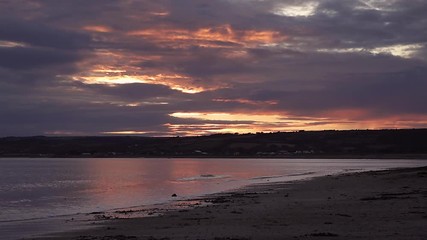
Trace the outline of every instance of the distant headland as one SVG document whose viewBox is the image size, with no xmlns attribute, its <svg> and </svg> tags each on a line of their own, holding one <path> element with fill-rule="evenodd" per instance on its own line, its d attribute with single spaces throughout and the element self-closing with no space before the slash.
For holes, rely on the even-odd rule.
<svg viewBox="0 0 427 240">
<path fill-rule="evenodd" d="M 8 137 L 0 138 L 0 157 L 80 157 L 84 158 L 99 157 L 175 157 L 179 158 L 188 157 L 221 158 L 221 157 L 234 158 L 412 158 L 427 159 L 427 129 L 399 129 L 397 130 L 351 130 L 339 131 L 331 130 L 263 133 L 247 134 L 216 134 L 207 136 L 187 137 L 159 137 L 113 136 L 55 137 L 42 136 L 26 137 Z"/>
</svg>

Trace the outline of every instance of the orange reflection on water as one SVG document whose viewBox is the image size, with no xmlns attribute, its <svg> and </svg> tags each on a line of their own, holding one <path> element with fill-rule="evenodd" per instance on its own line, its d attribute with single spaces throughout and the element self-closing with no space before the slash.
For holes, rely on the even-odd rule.
<svg viewBox="0 0 427 240">
<path fill-rule="evenodd" d="M 143 176 L 144 172 L 149 171 L 150 167 L 145 161 L 137 162 L 139 161 L 127 161 L 104 159 L 97 159 L 95 160 L 87 161 L 87 166 L 89 173 L 94 179 L 92 179 L 90 188 L 88 190 L 87 194 L 91 196 L 100 206 L 112 206 L 119 203 L 121 201 L 126 201 L 126 198 L 130 198 L 134 197 L 132 192 L 128 191 L 135 187 L 141 195 L 147 194 L 147 188 L 143 187 L 144 185 Z"/>
<path fill-rule="evenodd" d="M 269 174 L 269 169 L 264 170 L 247 163 L 247 160 L 237 160 L 187 159 L 92 159 L 89 161 L 85 161 L 86 174 L 92 178 L 86 190 L 80 192 L 82 198 L 89 200 L 88 205 L 93 206 L 97 206 L 99 210 L 115 209 L 121 207 L 139 206 L 161 202 L 175 199 L 171 195 L 175 193 L 179 196 L 197 196 L 201 194 L 217 192 L 223 190 L 239 186 L 240 182 L 235 180 L 242 179 L 249 179 L 254 176 L 266 174 Z"/>
</svg>

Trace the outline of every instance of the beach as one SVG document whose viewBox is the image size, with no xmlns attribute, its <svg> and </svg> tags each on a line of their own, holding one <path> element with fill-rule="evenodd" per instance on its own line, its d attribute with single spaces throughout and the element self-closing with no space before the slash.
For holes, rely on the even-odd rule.
<svg viewBox="0 0 427 240">
<path fill-rule="evenodd" d="M 419 168 L 401 169 L 332 175 L 315 178 L 310 180 L 287 183 L 260 184 L 243 188 L 236 191 L 211 195 L 197 200 L 207 204 L 197 205 L 192 208 L 166 212 L 161 216 L 129 219 L 118 219 L 94 222 L 95 228 L 74 232 L 63 233 L 37 238 L 38 239 L 71 239 L 75 240 L 116 239 L 306 239 L 427 239 L 427 211 L 427 167 Z"/>
</svg>

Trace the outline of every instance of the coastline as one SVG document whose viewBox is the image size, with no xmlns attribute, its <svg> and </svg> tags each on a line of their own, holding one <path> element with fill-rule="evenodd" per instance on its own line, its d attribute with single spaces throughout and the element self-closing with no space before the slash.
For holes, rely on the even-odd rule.
<svg viewBox="0 0 427 240">
<path fill-rule="evenodd" d="M 427 167 L 422 167 L 354 173 L 319 177 L 305 181 L 253 185 L 235 191 L 211 195 L 195 200 L 209 204 L 203 206 L 194 203 L 194 208 L 168 211 L 159 216 L 141 218 L 119 219 L 95 222 L 94 228 L 75 232 L 61 233 L 33 239 L 80 240 L 115 239 L 279 239 L 357 239 L 427 239 L 425 228 L 427 221 L 427 187 L 425 183 L 427 176 Z"/>
</svg>

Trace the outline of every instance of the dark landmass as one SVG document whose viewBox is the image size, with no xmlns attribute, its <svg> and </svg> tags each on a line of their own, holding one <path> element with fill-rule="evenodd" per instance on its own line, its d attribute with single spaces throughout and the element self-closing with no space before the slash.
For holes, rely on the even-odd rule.
<svg viewBox="0 0 427 240">
<path fill-rule="evenodd" d="M 208 136 L 190 137 L 147 137 L 125 136 L 75 137 L 48 137 L 44 136 L 26 137 L 10 137 L 0 138 L 0 157 L 237 157 L 241 158 L 248 157 L 312 158 L 427 158 L 427 129 L 401 129 L 399 130 L 382 130 L 310 131 L 263 133 L 249 134 L 217 134 Z"/>
</svg>

